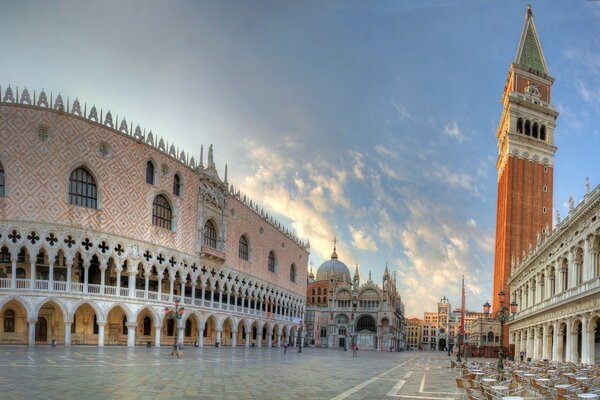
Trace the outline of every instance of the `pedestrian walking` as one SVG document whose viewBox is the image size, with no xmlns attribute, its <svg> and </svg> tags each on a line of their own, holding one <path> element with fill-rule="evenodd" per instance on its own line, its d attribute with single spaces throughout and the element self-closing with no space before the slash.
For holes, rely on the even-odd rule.
<svg viewBox="0 0 600 400">
<path fill-rule="evenodd" d="M 357 345 L 355 344 L 352 345 L 353 357 L 356 357 L 357 355 Z"/>
<path fill-rule="evenodd" d="M 288 353 L 287 352 L 288 347 L 288 343 L 286 342 L 284 345 L 284 354 Z"/>
<path fill-rule="evenodd" d="M 520 353 L 520 361 L 523 362 L 525 354 L 524 350 L 523 352 L 522 350 Z"/>
</svg>

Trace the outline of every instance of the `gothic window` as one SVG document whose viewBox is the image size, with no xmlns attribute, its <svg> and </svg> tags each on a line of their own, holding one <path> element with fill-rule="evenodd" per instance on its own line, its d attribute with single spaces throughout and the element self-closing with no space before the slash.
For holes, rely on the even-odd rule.
<svg viewBox="0 0 600 400">
<path fill-rule="evenodd" d="M 523 133 L 523 120 L 522 118 L 518 118 L 517 123 L 517 133 Z"/>
<path fill-rule="evenodd" d="M 323 338 L 327 337 L 327 333 L 326 328 L 322 327 L 320 330 L 320 337 Z"/>
<path fill-rule="evenodd" d="M 317 294 L 320 295 L 321 295 L 321 288 L 318 288 L 317 290 Z"/>
<path fill-rule="evenodd" d="M 84 167 L 80 167 L 71 172 L 69 183 L 69 203 L 75 205 L 97 209 L 97 186 L 94 178 L 90 172 Z"/>
<path fill-rule="evenodd" d="M 7 247 L 2 247 L 0 250 L 0 263 L 9 263 L 11 259 L 10 253 Z"/>
<path fill-rule="evenodd" d="M 529 120 L 528 119 L 525 123 L 525 135 L 530 136 L 531 134 L 531 124 Z"/>
<path fill-rule="evenodd" d="M 163 195 L 159 195 L 154 199 L 153 206 L 152 221 L 153 225 L 164 228 L 170 230 L 172 229 L 172 212 L 171 207 L 169 203 Z"/>
<path fill-rule="evenodd" d="M 4 332 L 9 333 L 14 333 L 15 331 L 15 313 L 13 310 L 9 309 L 5 311 L 4 316 Z"/>
<path fill-rule="evenodd" d="M 296 268 L 295 264 L 292 264 L 290 268 L 290 281 L 292 282 L 296 282 L 297 275 Z"/>
<path fill-rule="evenodd" d="M 151 334 L 151 320 L 149 316 L 145 316 L 143 322 L 143 335 L 146 336 L 150 336 Z"/>
<path fill-rule="evenodd" d="M 26 277 L 26 272 L 24 268 L 19 267 L 16 271 L 16 275 L 17 279 L 25 279 Z"/>
<path fill-rule="evenodd" d="M 176 196 L 180 196 L 181 186 L 181 180 L 178 174 L 175 174 L 175 175 L 173 179 L 173 194 Z"/>
<path fill-rule="evenodd" d="M 317 298 L 317 304 L 320 304 L 321 302 L 321 298 L 319 295 Z"/>
<path fill-rule="evenodd" d="M 543 124 L 540 129 L 540 139 L 544 141 L 546 140 L 546 128 Z"/>
<path fill-rule="evenodd" d="M 5 195 L 5 172 L 3 167 L 1 163 L 0 164 L 0 197 L 4 197 Z"/>
<path fill-rule="evenodd" d="M 126 325 L 127 320 L 126 316 L 123 316 L 122 321 L 122 329 L 123 335 L 127 335 L 128 333 L 128 327 Z"/>
<path fill-rule="evenodd" d="M 154 185 L 155 175 L 155 169 L 154 164 L 150 161 L 148 161 L 146 165 L 146 183 Z"/>
<path fill-rule="evenodd" d="M 538 124 L 536 123 L 533 124 L 532 137 L 537 138 L 538 136 Z"/>
<path fill-rule="evenodd" d="M 273 251 L 271 251 L 269 252 L 268 261 L 268 268 L 269 272 L 275 272 L 275 256 Z"/>
<path fill-rule="evenodd" d="M 212 248 L 216 249 L 217 245 L 217 232 L 215 227 L 212 221 L 208 220 L 205 224 L 204 229 L 204 245 L 208 246 Z"/>
<path fill-rule="evenodd" d="M 316 293 L 315 294 L 315 290 L 313 287 L 312 292 L 313 297 Z"/>
<path fill-rule="evenodd" d="M 239 249 L 238 254 L 239 252 L 239 258 L 246 260 L 249 260 L 249 250 L 248 241 L 245 235 L 242 235 L 239 239 Z"/>
</svg>

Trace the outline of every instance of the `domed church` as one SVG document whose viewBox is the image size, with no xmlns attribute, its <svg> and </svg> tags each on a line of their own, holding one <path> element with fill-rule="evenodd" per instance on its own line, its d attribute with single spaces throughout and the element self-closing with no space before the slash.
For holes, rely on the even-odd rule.
<svg viewBox="0 0 600 400">
<path fill-rule="evenodd" d="M 358 265 L 356 265 L 353 278 L 345 263 L 338 259 L 335 243 L 330 260 L 322 263 L 317 270 L 316 278 L 311 268 L 307 284 L 307 305 L 305 319 L 307 344 L 319 347 L 350 349 L 353 342 L 359 349 L 374 350 L 398 350 L 403 348 L 406 329 L 404 314 L 404 305 L 395 284 L 395 272 L 392 278 L 386 264 L 381 286 L 374 283 L 369 272 L 369 279 L 361 286 Z"/>
</svg>

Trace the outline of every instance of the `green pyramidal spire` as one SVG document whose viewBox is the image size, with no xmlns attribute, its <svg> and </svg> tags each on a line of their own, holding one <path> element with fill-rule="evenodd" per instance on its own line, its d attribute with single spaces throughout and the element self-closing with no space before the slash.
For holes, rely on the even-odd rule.
<svg viewBox="0 0 600 400">
<path fill-rule="evenodd" d="M 515 63 L 527 68 L 529 68 L 541 72 L 545 74 L 549 74 L 537 32 L 533 20 L 533 14 L 530 6 L 528 6 L 525 17 L 525 21 L 521 38 L 518 48 Z"/>
</svg>

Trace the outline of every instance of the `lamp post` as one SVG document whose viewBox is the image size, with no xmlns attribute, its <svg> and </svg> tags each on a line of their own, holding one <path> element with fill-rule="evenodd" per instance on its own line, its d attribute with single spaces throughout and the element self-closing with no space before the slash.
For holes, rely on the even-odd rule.
<svg viewBox="0 0 600 400">
<path fill-rule="evenodd" d="M 301 325 L 299 329 L 297 334 L 298 348 L 298 353 L 302 353 L 302 337 L 303 325 Z"/>
<path fill-rule="evenodd" d="M 490 316 L 490 305 L 488 301 L 483 305 L 485 318 L 489 321 L 494 321 L 499 320 L 500 324 L 500 347 L 498 357 L 497 369 L 499 373 L 503 373 L 504 366 L 503 363 L 504 354 L 503 345 L 504 325 L 508 317 L 508 313 L 509 309 L 505 306 L 505 294 L 502 289 L 498 295 L 500 302 L 500 309 Z M 517 304 L 514 300 L 510 305 L 510 313 L 512 314 L 516 313 L 517 309 Z"/>
<path fill-rule="evenodd" d="M 180 358 L 183 356 L 183 352 L 180 353 L 178 347 L 178 329 L 179 323 L 184 313 L 184 307 L 179 305 L 181 304 L 178 298 L 174 302 L 175 307 L 173 308 L 165 307 L 166 318 L 174 321 L 174 340 L 173 349 L 171 355 Z"/>
</svg>

